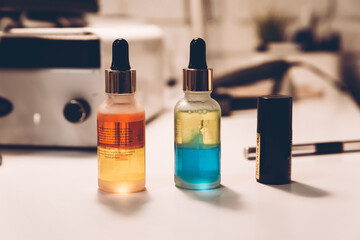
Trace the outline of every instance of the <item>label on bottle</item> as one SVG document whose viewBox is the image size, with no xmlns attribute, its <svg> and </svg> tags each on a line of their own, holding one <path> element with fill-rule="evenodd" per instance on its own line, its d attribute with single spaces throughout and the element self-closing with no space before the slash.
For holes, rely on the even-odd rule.
<svg viewBox="0 0 360 240">
<path fill-rule="evenodd" d="M 220 112 L 208 112 L 202 113 L 196 112 L 192 113 L 186 112 L 179 112 L 175 114 L 175 144 L 194 144 L 215 145 L 220 143 Z"/>
<path fill-rule="evenodd" d="M 203 138 L 203 143 L 206 144 L 210 145 L 211 144 L 219 144 L 219 140 L 220 136 L 219 135 L 220 131 L 219 120 L 217 119 L 204 119 L 206 120 L 201 120 L 200 125 L 200 133 L 202 134 Z M 216 131 L 213 130 L 216 129 Z"/>
<path fill-rule="evenodd" d="M 97 128 L 98 138 L 97 136 L 98 146 L 107 148 L 111 147 L 112 148 L 131 149 L 144 147 L 145 141 L 145 122 L 143 119 L 142 121 L 130 122 L 114 122 L 98 121 Z"/>
<path fill-rule="evenodd" d="M 98 147 L 98 169 L 99 179 L 112 182 L 117 181 L 131 181 L 140 180 L 144 178 L 145 174 L 145 148 L 131 149 L 116 149 L 118 148 L 109 149 Z"/>
<path fill-rule="evenodd" d="M 144 179 L 145 175 L 145 120 L 133 122 L 123 121 L 125 122 L 116 122 L 98 121 L 97 132 L 98 130 L 98 168 L 99 180 L 119 184 L 134 184 Z"/>
<path fill-rule="evenodd" d="M 261 134 L 257 133 L 257 139 L 256 154 L 256 179 L 259 180 L 260 176 L 259 178 L 260 172 L 260 135 Z"/>
<path fill-rule="evenodd" d="M 98 156 L 100 160 L 103 159 L 121 161 L 126 161 L 134 159 L 141 158 L 144 153 L 144 148 L 132 149 L 120 149 L 116 148 L 108 149 L 100 147 L 98 147 Z"/>
<path fill-rule="evenodd" d="M 175 141 L 177 144 L 181 144 L 183 143 L 182 138 L 182 120 L 180 119 L 175 119 Z"/>
</svg>

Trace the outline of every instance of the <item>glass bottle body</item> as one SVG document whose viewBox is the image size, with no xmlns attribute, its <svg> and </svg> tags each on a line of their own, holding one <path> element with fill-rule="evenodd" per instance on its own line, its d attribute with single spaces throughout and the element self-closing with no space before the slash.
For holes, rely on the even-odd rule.
<svg viewBox="0 0 360 240">
<path fill-rule="evenodd" d="M 174 141 L 175 149 L 175 185 L 179 187 L 190 189 L 209 189 L 218 187 L 220 184 L 220 157 L 221 153 L 220 144 L 220 124 L 221 112 L 219 104 L 215 100 L 210 97 L 211 91 L 201 92 L 194 92 L 188 91 L 183 98 L 176 104 L 174 112 L 175 137 Z"/>
<path fill-rule="evenodd" d="M 134 94 L 108 94 L 108 98 L 99 106 L 97 114 L 98 150 L 98 184 L 101 191 L 113 193 L 126 193 L 142 191 L 145 187 L 145 113 L 144 109 L 134 98 Z"/>
</svg>

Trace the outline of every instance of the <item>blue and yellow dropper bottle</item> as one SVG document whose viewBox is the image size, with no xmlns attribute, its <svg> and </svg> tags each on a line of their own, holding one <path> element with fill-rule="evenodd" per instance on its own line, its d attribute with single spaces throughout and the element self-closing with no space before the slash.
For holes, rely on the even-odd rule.
<svg viewBox="0 0 360 240">
<path fill-rule="evenodd" d="M 190 60 L 188 68 L 183 69 L 183 89 L 185 94 L 183 98 L 176 104 L 174 112 L 175 123 L 175 185 L 182 188 L 200 190 L 216 188 L 220 185 L 220 124 L 221 112 L 219 104 L 211 98 L 212 84 L 212 69 L 207 67 L 206 58 L 206 45 L 204 40 L 200 38 L 194 38 L 190 45 Z"/>
</svg>

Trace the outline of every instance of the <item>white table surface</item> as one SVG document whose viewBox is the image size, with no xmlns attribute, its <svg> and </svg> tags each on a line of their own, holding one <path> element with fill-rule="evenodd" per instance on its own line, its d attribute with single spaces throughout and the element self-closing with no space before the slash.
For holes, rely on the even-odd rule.
<svg viewBox="0 0 360 240">
<path fill-rule="evenodd" d="M 255 144 L 256 128 L 256 110 L 234 112 L 233 116 L 222 118 L 222 188 L 208 191 L 196 191 L 182 190 L 174 187 L 173 178 L 174 161 L 173 152 L 173 124 L 172 109 L 169 110 L 146 126 L 147 169 L 147 191 L 125 195 L 114 195 L 97 192 L 97 161 L 95 152 L 67 151 L 11 150 L 2 150 L 3 162 L 0 168 L 0 239 L 6 240 L 15 239 L 87 239 L 279 239 L 360 239 L 360 153 L 299 157 L 293 159 L 292 175 L 293 183 L 288 185 L 274 186 L 260 184 L 255 181 L 255 162 L 245 160 L 243 156 L 243 147 Z M 336 140 L 360 139 L 360 110 L 349 96 L 332 91 L 321 98 L 306 99 L 295 102 L 293 116 L 293 143 Z"/>
</svg>

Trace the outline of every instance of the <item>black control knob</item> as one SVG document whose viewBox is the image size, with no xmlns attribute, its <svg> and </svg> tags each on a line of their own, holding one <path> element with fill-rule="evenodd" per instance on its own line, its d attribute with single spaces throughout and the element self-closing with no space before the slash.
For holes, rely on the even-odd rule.
<svg viewBox="0 0 360 240">
<path fill-rule="evenodd" d="M 66 104 L 63 111 L 64 117 L 69 121 L 73 123 L 80 123 L 86 120 L 90 114 L 90 107 L 86 100 L 80 99 L 73 99 L 66 103 Z"/>
<path fill-rule="evenodd" d="M 0 97 L 0 117 L 2 117 L 9 114 L 13 109 L 13 106 L 10 101 L 4 98 Z"/>
</svg>

